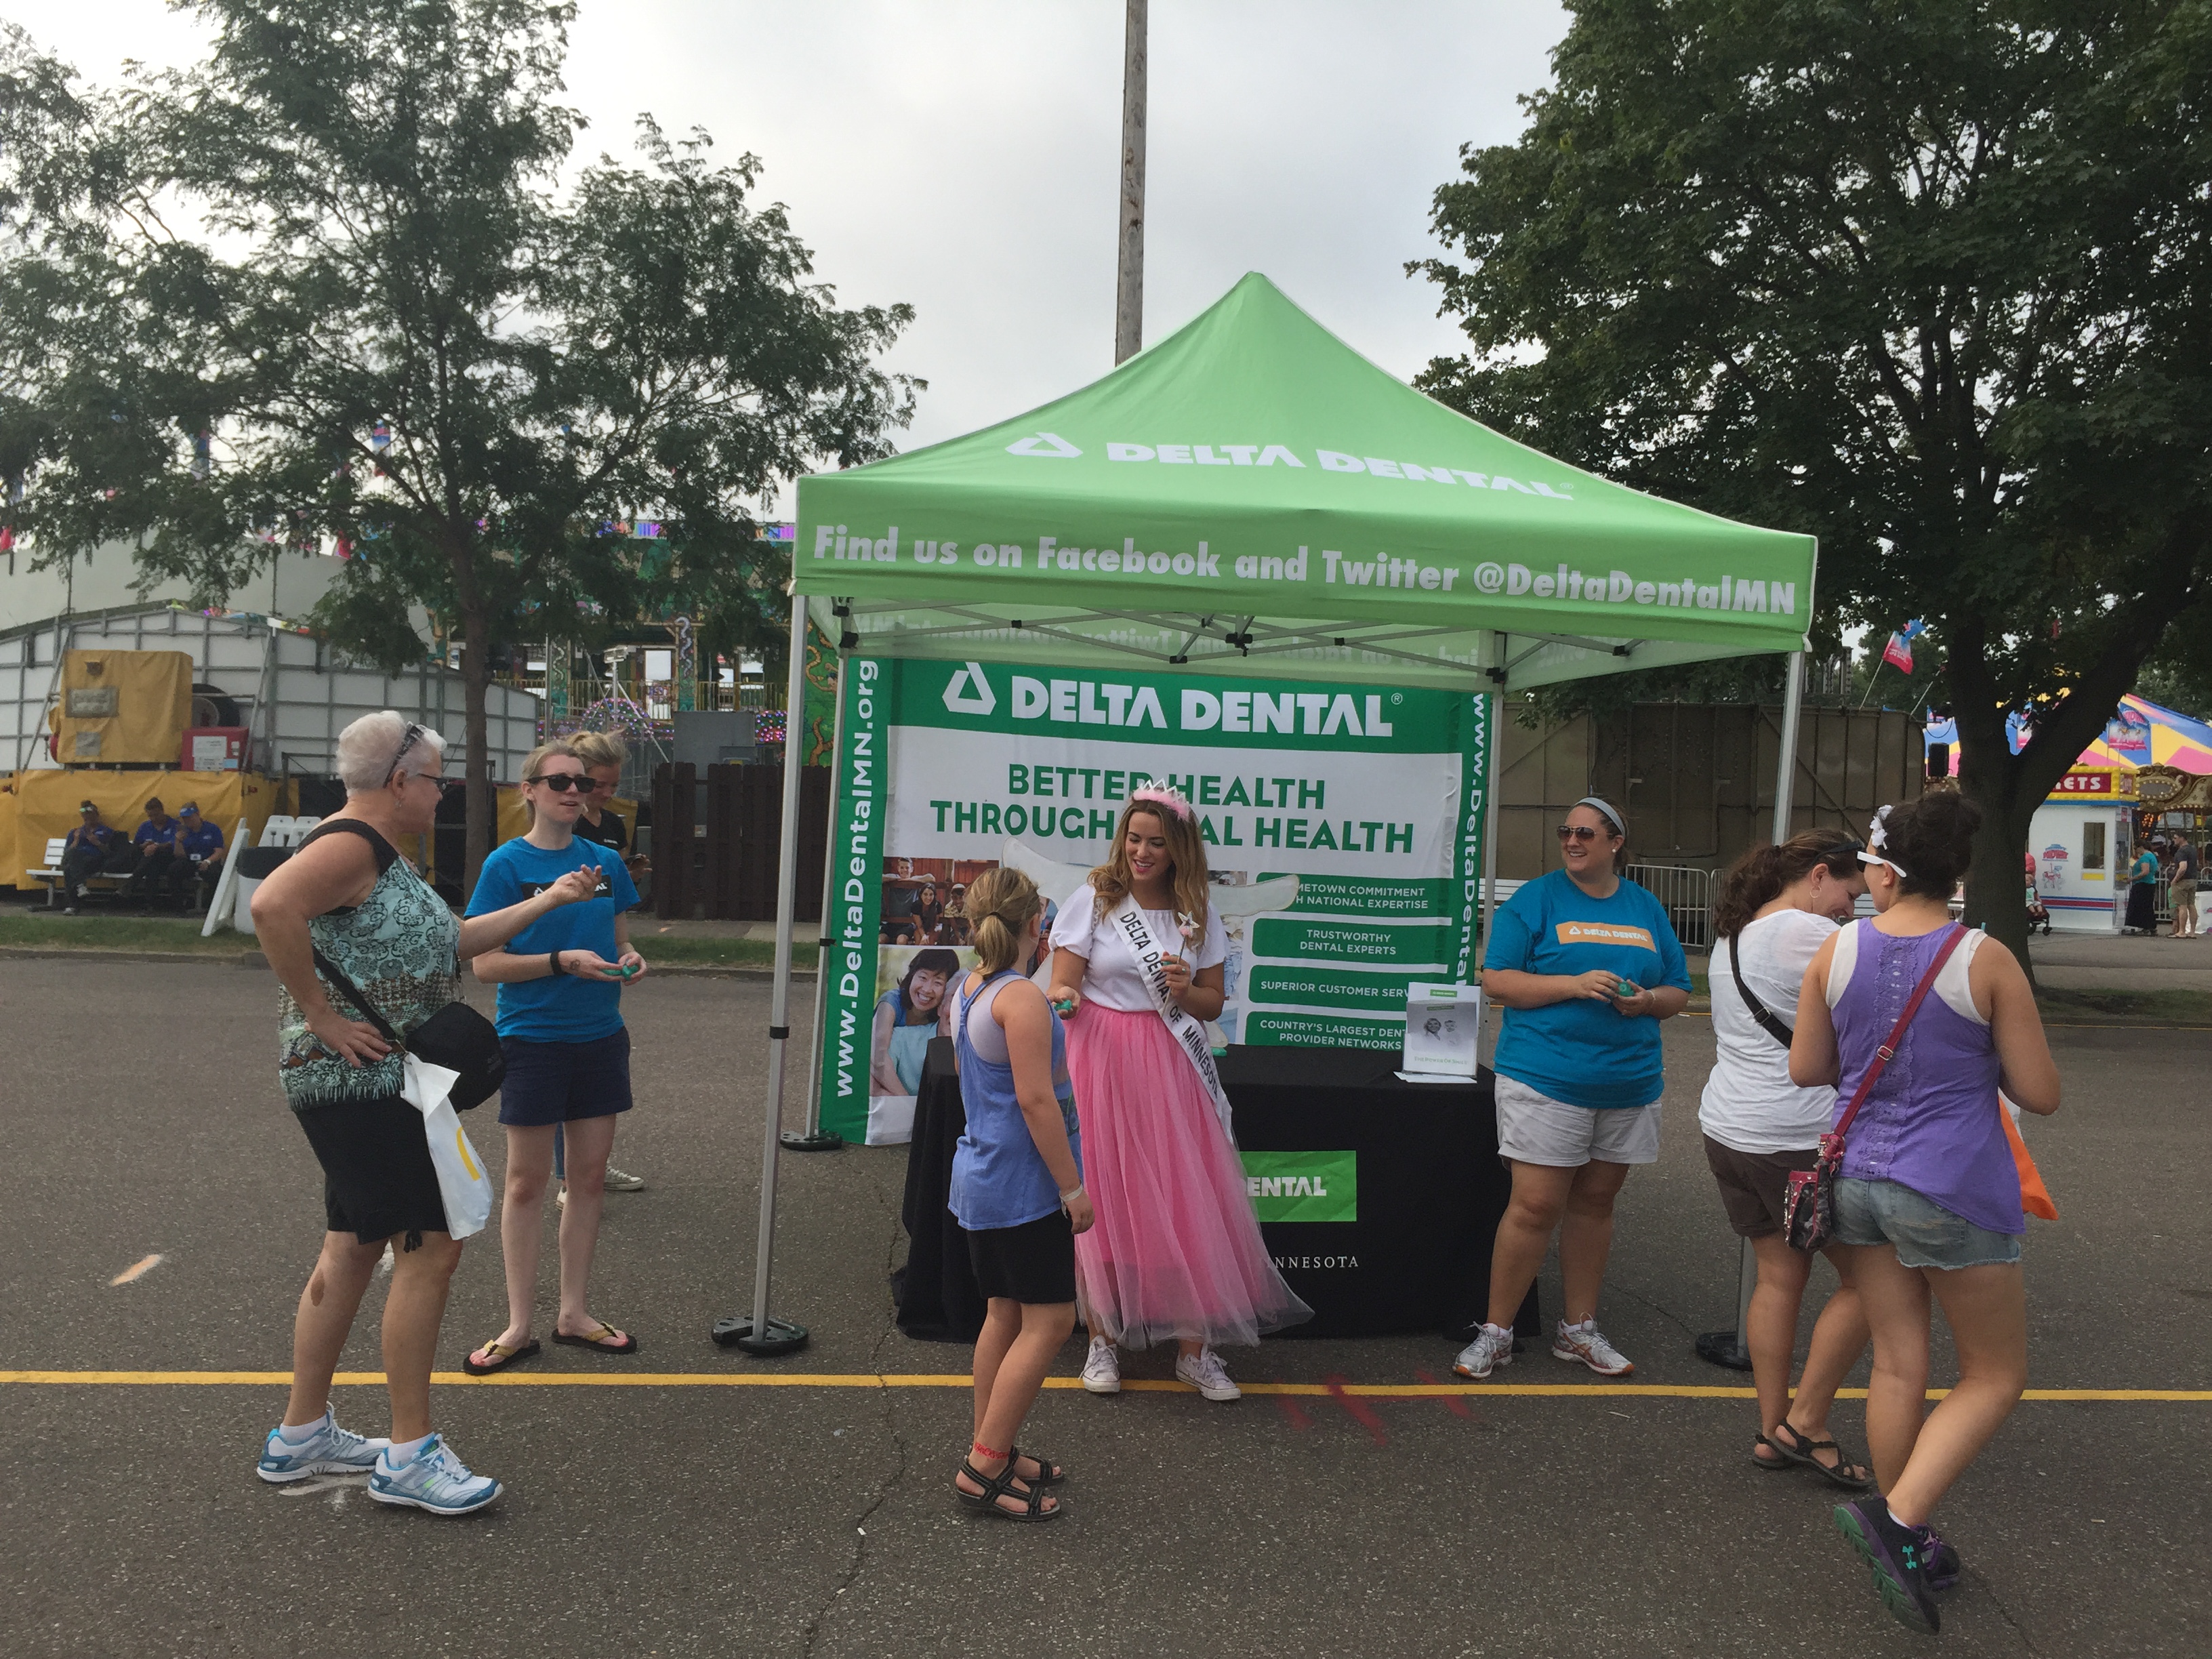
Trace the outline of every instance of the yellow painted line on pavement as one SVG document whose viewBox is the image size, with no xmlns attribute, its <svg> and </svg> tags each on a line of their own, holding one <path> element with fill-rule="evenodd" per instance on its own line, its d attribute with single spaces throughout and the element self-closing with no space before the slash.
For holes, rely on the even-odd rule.
<svg viewBox="0 0 2212 1659">
<path fill-rule="evenodd" d="M 479 1379 L 460 1372 L 433 1373 L 433 1382 L 452 1386 L 570 1388 L 968 1389 L 973 1381 L 968 1374 L 508 1372 Z M 1615 1383 L 1464 1383 L 1407 1384 L 1247 1382 L 1240 1386 L 1249 1395 L 1324 1397 L 1340 1395 L 1364 1398 L 1566 1397 L 1741 1400 L 1756 1398 L 1751 1388 L 1716 1385 Z M 277 1371 L 41 1370 L 0 1370 L 0 1384 L 101 1386 L 289 1386 L 291 1374 Z M 2029 1402 L 2212 1403 L 2212 1389 L 2029 1389 L 2022 1396 Z M 1187 1384 L 1166 1380 L 1125 1379 L 1121 1387 L 1127 1392 L 1193 1392 Z M 337 1372 L 333 1383 L 342 1386 L 383 1386 L 383 1373 Z M 1075 1389 L 1082 1385 L 1078 1377 L 1055 1376 L 1044 1379 L 1047 1389 Z M 1838 1398 L 1864 1400 L 1864 1389 L 1844 1389 Z M 1940 1401 L 1949 1390 L 1928 1389 L 1927 1398 Z"/>
</svg>

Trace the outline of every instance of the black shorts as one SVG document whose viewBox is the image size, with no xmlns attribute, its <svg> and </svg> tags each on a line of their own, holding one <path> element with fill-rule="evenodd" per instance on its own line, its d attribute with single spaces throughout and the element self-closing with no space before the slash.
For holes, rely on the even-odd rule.
<svg viewBox="0 0 2212 1659">
<path fill-rule="evenodd" d="M 401 1096 L 307 1107 L 295 1114 L 325 1172 L 327 1230 L 351 1233 L 364 1245 L 401 1234 L 410 1236 L 405 1248 L 415 1248 L 422 1231 L 446 1232 L 447 1224 L 436 1170 L 429 1154 L 422 1112 Z"/>
<path fill-rule="evenodd" d="M 1075 1267 L 1072 1226 L 1065 1211 L 1056 1211 L 1048 1216 L 1012 1227 L 969 1231 L 963 1228 L 971 1264 L 983 1296 L 1036 1305 L 1071 1304 L 1075 1300 Z"/>
<path fill-rule="evenodd" d="M 505 1036 L 500 1042 L 507 1071 L 501 1089 L 500 1122 L 511 1127 L 544 1127 L 628 1111 L 632 1104 L 629 1069 L 630 1036 L 625 1027 L 605 1037 L 581 1042 L 544 1042 Z"/>
<path fill-rule="evenodd" d="M 1731 1148 L 1706 1134 L 1704 1143 L 1709 1165 L 1716 1178 L 1730 1224 L 1738 1236 L 1749 1239 L 1765 1237 L 1782 1231 L 1790 1176 L 1794 1172 L 1811 1170 L 1817 1157 L 1817 1147 L 1779 1152 L 1751 1153 Z"/>
</svg>

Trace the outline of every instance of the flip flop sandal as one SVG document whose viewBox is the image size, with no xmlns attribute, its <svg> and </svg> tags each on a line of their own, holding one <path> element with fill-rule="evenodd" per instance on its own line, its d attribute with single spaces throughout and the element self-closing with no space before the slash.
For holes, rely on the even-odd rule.
<svg viewBox="0 0 2212 1659">
<path fill-rule="evenodd" d="M 1010 1470 L 1025 1455 L 1040 1464 L 1040 1474 L 1018 1477 L 1032 1486 L 1054 1486 L 1065 1482 L 1067 1478 L 1066 1471 L 1049 1459 L 1034 1452 L 1025 1454 L 1018 1446 L 1010 1449 L 1008 1465 Z"/>
<path fill-rule="evenodd" d="M 472 1354 L 464 1358 L 463 1369 L 467 1374 L 478 1376 L 487 1376 L 536 1356 L 541 1352 L 541 1344 L 533 1338 L 515 1349 L 506 1349 L 496 1340 L 486 1343 L 477 1351 L 490 1357 L 487 1363 L 479 1363 Z"/>
<path fill-rule="evenodd" d="M 1048 1510 L 1042 1507 L 1047 1494 L 1042 1485 L 1027 1481 L 1027 1492 L 1013 1491 L 1011 1457 L 1006 1469 L 996 1477 L 986 1476 L 975 1468 L 971 1462 L 963 1458 L 960 1471 L 985 1489 L 980 1493 L 969 1493 L 955 1485 L 954 1492 L 963 1502 L 987 1515 L 1012 1522 L 1032 1523 L 1055 1521 L 1064 1511 L 1064 1504 Z M 1008 1510 L 999 1503 L 1000 1497 L 1012 1497 L 1025 1504 L 1023 1510 Z"/>
<path fill-rule="evenodd" d="M 595 1334 L 588 1336 L 556 1333 L 553 1339 L 556 1344 L 589 1348 L 605 1353 L 623 1356 L 633 1355 L 639 1352 L 640 1345 L 634 1334 L 617 1333 L 611 1325 L 601 1321 Z M 608 1337 L 620 1335 L 617 1341 L 603 1340 L 600 1333 Z"/>
<path fill-rule="evenodd" d="M 1760 1437 L 1778 1453 L 1793 1463 L 1813 1469 L 1832 1483 L 1849 1491 L 1865 1492 L 1875 1485 L 1873 1474 L 1850 1473 L 1858 1466 L 1843 1454 L 1834 1440 L 1808 1440 L 1785 1423 L 1778 1426 L 1777 1436 Z M 1821 1462 L 1814 1454 L 1823 1449 L 1837 1452 L 1838 1462 L 1832 1466 Z M 1786 1431 L 1796 1444 L 1788 1444 L 1779 1436 Z"/>
</svg>

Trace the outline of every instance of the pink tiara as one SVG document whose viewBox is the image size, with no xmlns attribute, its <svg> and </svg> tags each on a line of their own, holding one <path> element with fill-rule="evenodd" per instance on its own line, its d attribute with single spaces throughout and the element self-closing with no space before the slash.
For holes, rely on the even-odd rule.
<svg viewBox="0 0 2212 1659">
<path fill-rule="evenodd" d="M 1132 791 L 1130 801 L 1151 801 L 1168 807 L 1181 819 L 1188 821 L 1193 817 L 1193 808 L 1188 800 L 1170 786 L 1152 779 Z"/>
</svg>

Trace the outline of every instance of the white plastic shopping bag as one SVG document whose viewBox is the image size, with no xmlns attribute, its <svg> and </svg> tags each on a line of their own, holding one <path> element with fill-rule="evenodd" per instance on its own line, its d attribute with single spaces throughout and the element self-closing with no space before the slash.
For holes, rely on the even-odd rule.
<svg viewBox="0 0 2212 1659">
<path fill-rule="evenodd" d="M 484 1229 L 492 1204 L 492 1186 L 448 1097 L 458 1072 L 424 1062 L 410 1054 L 404 1055 L 404 1097 L 423 1114 L 428 1147 L 438 1176 L 448 1234 L 458 1241 Z"/>
</svg>

